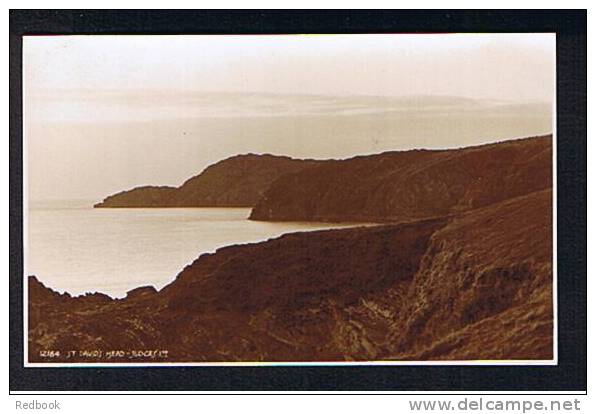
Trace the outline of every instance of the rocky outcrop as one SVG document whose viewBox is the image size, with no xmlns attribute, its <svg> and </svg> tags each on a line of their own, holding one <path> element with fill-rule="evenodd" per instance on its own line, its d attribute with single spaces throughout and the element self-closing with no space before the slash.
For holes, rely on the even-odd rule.
<svg viewBox="0 0 596 414">
<path fill-rule="evenodd" d="M 34 277 L 29 279 L 29 359 L 38 362 L 64 362 L 66 358 L 44 358 L 44 349 L 105 350 L 167 350 L 167 358 L 158 361 L 301 361 L 476 359 L 550 359 L 552 355 L 552 309 L 551 192 L 546 189 L 452 217 L 392 225 L 288 234 L 266 242 L 221 248 L 215 254 L 205 254 L 183 270 L 175 281 L 158 292 L 144 291 L 118 300 L 83 301 L 45 289 Z M 73 362 L 109 361 L 114 362 L 156 361 L 155 356 L 90 357 L 83 353 L 67 360 Z"/>
<path fill-rule="evenodd" d="M 332 160 L 282 176 L 273 183 L 252 210 L 250 219 L 270 221 L 357 221 L 388 222 L 415 220 L 454 214 L 551 187 L 552 167 L 551 135 L 454 150 L 431 151 L 423 150 L 392 152 L 343 160 Z"/>
<path fill-rule="evenodd" d="M 298 160 L 283 156 L 246 154 L 236 156 L 223 160 L 208 167 L 198 175 L 189 179 L 179 187 L 140 187 L 112 195 L 98 203 L 94 207 L 201 207 L 250 207 L 254 206 L 271 183 L 284 174 L 292 173 L 308 166 L 315 165 L 318 161 L 310 160 Z"/>
</svg>

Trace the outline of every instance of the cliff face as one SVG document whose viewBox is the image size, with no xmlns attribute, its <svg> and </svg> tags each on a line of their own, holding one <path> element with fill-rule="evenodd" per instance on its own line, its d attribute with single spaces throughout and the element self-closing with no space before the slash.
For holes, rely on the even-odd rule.
<svg viewBox="0 0 596 414">
<path fill-rule="evenodd" d="M 532 193 L 461 215 L 432 235 L 418 271 L 410 287 L 409 298 L 394 324 L 394 329 L 390 336 L 398 355 L 419 359 L 532 359 L 536 354 L 550 360 L 552 351 L 552 194 L 550 189 Z"/>
<path fill-rule="evenodd" d="M 323 361 L 395 359 L 400 360 L 457 359 L 548 359 L 552 358 L 551 193 L 546 189 L 454 217 L 393 225 L 289 234 L 267 242 L 222 248 L 213 254 L 205 254 L 183 270 L 173 283 L 156 293 L 150 289 L 136 290 L 120 301 L 94 295 L 77 298 L 60 295 L 42 286 L 33 276 L 29 280 L 29 361 L 58 362 L 66 359 L 44 359 L 39 353 L 45 349 L 157 349 L 169 351 L 166 361 Z M 98 360 L 117 362 L 156 361 L 150 357 L 114 360 L 104 357 Z M 98 361 L 79 355 L 67 361 Z"/>
<path fill-rule="evenodd" d="M 141 187 L 118 193 L 108 197 L 94 207 L 252 207 L 258 200 L 273 181 L 285 174 L 294 172 L 317 163 L 312 160 L 300 160 L 279 156 L 246 154 L 232 157 L 221 161 L 208 167 L 198 175 L 189 179 L 179 187 Z"/>
<path fill-rule="evenodd" d="M 488 205 L 499 201 L 551 187 L 552 163 L 551 136 L 546 136 L 455 150 L 437 151 L 420 150 L 388 153 L 337 161 L 328 161 L 278 178 L 269 188 L 253 209 L 250 218 L 254 220 L 279 221 L 368 221 L 378 222 L 414 220 L 448 215 Z"/>
</svg>

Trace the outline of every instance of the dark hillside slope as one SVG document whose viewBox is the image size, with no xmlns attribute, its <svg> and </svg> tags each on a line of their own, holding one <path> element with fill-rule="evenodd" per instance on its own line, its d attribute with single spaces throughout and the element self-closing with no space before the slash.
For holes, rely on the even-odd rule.
<svg viewBox="0 0 596 414">
<path fill-rule="evenodd" d="M 552 184 L 552 150 L 551 135 L 454 150 L 435 151 L 421 150 L 386 153 L 337 161 L 329 161 L 282 176 L 273 183 L 253 209 L 250 218 L 254 220 L 277 221 L 348 221 L 397 222 L 449 215 L 487 205 L 531 192 L 550 188 Z"/>
</svg>

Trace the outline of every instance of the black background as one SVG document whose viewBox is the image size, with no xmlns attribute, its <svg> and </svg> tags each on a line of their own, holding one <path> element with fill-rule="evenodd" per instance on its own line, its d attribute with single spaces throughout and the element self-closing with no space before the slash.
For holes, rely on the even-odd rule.
<svg viewBox="0 0 596 414">
<path fill-rule="evenodd" d="M 554 10 L 433 10 L 351 11 L 347 10 L 251 11 L 126 10 L 110 11 L 82 10 L 10 10 L 10 276 L 10 390 L 17 391 L 131 391 L 150 390 L 173 391 L 248 390 L 261 391 L 276 390 L 329 391 L 350 390 L 373 391 L 557 391 L 586 390 L 586 126 L 586 11 Z M 557 32 L 557 107 L 558 311 L 558 342 L 559 362 L 557 366 L 377 366 L 193 367 L 24 368 L 23 351 L 22 124 L 21 36 L 31 34 L 243 34 L 340 33 L 424 33 L 465 32 Z"/>
</svg>

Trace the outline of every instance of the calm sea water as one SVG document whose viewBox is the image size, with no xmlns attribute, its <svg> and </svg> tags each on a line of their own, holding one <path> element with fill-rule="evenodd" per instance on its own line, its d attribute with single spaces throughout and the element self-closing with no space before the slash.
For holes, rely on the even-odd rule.
<svg viewBox="0 0 596 414">
<path fill-rule="evenodd" d="M 93 209 L 91 201 L 30 203 L 27 220 L 26 261 L 26 275 L 35 275 L 47 286 L 59 291 L 74 294 L 99 291 L 118 298 L 124 296 L 128 290 L 145 285 L 152 285 L 159 289 L 173 280 L 178 273 L 202 253 L 211 252 L 223 246 L 261 241 L 290 232 L 342 227 L 349 225 L 302 223 L 284 223 L 256 222 L 247 220 L 251 209 L 223 208 L 144 209 Z"/>
</svg>

